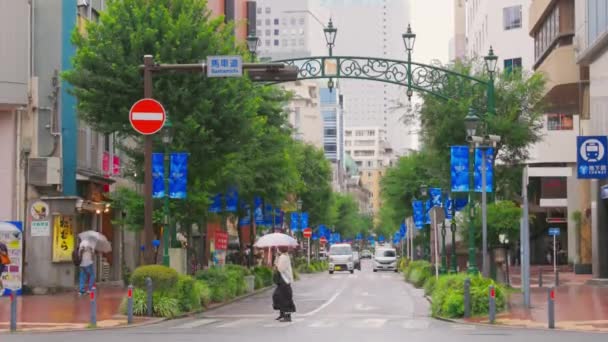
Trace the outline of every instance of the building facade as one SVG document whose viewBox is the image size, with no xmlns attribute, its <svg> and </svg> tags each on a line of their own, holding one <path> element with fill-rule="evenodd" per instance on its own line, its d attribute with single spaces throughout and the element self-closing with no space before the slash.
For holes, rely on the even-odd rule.
<svg viewBox="0 0 608 342">
<path fill-rule="evenodd" d="M 321 115 L 320 92 L 318 83 L 310 81 L 297 81 L 283 84 L 284 89 L 292 93 L 292 97 L 287 106 L 287 111 L 289 114 L 289 122 L 293 130 L 294 139 L 310 144 L 320 149 L 324 149 L 324 121 Z"/>
<path fill-rule="evenodd" d="M 337 192 L 342 192 L 344 189 L 344 183 L 346 176 L 343 160 L 344 149 L 343 120 L 344 99 L 339 89 L 320 88 L 321 112 L 323 120 L 323 147 L 326 158 L 331 162 L 332 168 L 333 189 Z"/>
<path fill-rule="evenodd" d="M 607 135 L 608 129 L 608 70 L 608 55 L 605 50 L 608 45 L 608 5 L 606 1 L 596 0 L 587 0 L 583 1 L 574 1 L 575 25 L 573 48 L 575 53 L 576 61 L 580 67 L 581 73 L 588 74 L 589 82 L 581 82 L 581 116 L 584 120 L 579 135 Z M 586 205 L 580 209 L 583 213 L 585 237 L 591 243 L 580 246 L 586 248 L 590 244 L 590 251 L 593 279 L 608 279 L 608 214 L 608 203 L 605 195 L 602 195 L 608 185 L 607 180 L 593 180 L 591 181 L 582 181 L 582 202 Z"/>
<path fill-rule="evenodd" d="M 256 12 L 256 0 L 207 0 L 207 6 L 214 16 L 223 16 L 226 22 L 232 22 L 235 26 L 235 35 L 239 41 L 244 42 L 248 34 L 253 30 L 255 30 L 255 25 L 254 27 Z"/>
<path fill-rule="evenodd" d="M 466 56 L 466 39 L 467 35 L 466 27 L 467 29 L 466 12 L 466 0 L 454 0 L 453 3 L 454 35 L 451 39 L 449 45 L 449 60 L 452 61 L 462 59 Z"/>
</svg>

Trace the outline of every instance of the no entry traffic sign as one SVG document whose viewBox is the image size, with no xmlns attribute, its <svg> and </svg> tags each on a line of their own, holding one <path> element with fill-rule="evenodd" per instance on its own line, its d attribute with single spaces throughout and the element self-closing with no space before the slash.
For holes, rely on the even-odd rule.
<svg viewBox="0 0 608 342">
<path fill-rule="evenodd" d="M 303 236 L 306 238 L 310 238 L 312 235 L 312 230 L 311 228 L 307 228 L 303 230 Z"/>
<path fill-rule="evenodd" d="M 165 122 L 166 118 L 165 110 L 159 102 L 150 98 L 146 98 L 138 101 L 131 108 L 129 115 L 130 122 L 133 128 L 139 133 L 145 135 L 149 135 L 154 134 L 161 130 Z"/>
</svg>

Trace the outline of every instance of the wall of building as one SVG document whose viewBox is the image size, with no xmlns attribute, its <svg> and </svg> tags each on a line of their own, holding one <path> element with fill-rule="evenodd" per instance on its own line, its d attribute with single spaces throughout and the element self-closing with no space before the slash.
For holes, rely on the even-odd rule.
<svg viewBox="0 0 608 342">
<path fill-rule="evenodd" d="M 0 1 L 0 45 L 2 48 L 0 51 L 0 76 L 0 109 L 27 104 L 27 99 L 29 71 L 29 7 L 26 1 L 5 1 Z"/>
<path fill-rule="evenodd" d="M 317 83 L 312 81 L 296 81 L 298 82 L 287 83 L 283 85 L 284 89 L 293 93 L 293 97 L 286 107 L 289 113 L 289 122 L 294 131 L 294 138 L 316 146 L 318 148 L 323 148 L 323 140 L 324 136 L 323 121 L 321 114 L 319 87 Z"/>
</svg>

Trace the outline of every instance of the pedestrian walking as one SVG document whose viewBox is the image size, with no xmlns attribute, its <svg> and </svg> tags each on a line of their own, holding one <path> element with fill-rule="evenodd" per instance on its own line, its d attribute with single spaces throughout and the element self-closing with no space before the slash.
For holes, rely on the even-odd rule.
<svg viewBox="0 0 608 342">
<path fill-rule="evenodd" d="M 273 277 L 274 282 L 277 286 L 273 294 L 273 308 L 281 313 L 277 319 L 278 321 L 285 322 L 291 322 L 291 314 L 297 311 L 296 310 L 293 300 L 293 293 L 291 285 L 293 281 L 293 274 L 291 260 L 289 256 L 287 247 L 279 247 L 280 254 L 276 259 L 274 275 Z"/>
<path fill-rule="evenodd" d="M 91 292 L 95 282 L 94 262 L 95 249 L 91 242 L 87 240 L 85 240 L 80 243 L 78 250 L 80 260 L 79 271 L 79 294 L 82 295 Z"/>
<path fill-rule="evenodd" d="M 5 243 L 1 241 L 0 242 L 0 290 L 4 288 L 3 285 L 2 279 L 3 273 L 7 270 L 8 266 L 11 262 L 9 257 L 8 254 L 8 249 Z M 2 292 L 0 291 L 0 295 Z"/>
</svg>

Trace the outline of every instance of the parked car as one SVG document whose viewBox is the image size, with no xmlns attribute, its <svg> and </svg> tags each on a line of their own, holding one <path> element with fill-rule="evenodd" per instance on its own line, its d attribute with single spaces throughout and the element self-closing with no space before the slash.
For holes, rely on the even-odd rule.
<svg viewBox="0 0 608 342">
<path fill-rule="evenodd" d="M 353 252 L 352 248 L 350 244 L 335 244 L 330 247 L 329 256 L 329 274 L 333 274 L 335 270 L 336 271 L 349 271 L 351 274 L 354 273 L 354 261 Z"/>
<path fill-rule="evenodd" d="M 376 272 L 379 270 L 387 270 L 391 271 L 398 272 L 397 261 L 397 254 L 395 248 L 388 248 L 382 247 L 384 248 L 377 248 L 374 258 L 374 262 L 373 271 Z"/>
<path fill-rule="evenodd" d="M 353 254 L 353 256 L 354 268 L 360 271 L 361 269 L 361 265 L 359 253 L 358 251 L 354 251 Z"/>
<path fill-rule="evenodd" d="M 363 259 L 371 259 L 372 257 L 372 252 L 368 250 L 363 250 L 361 253 L 361 254 L 360 258 Z"/>
</svg>

